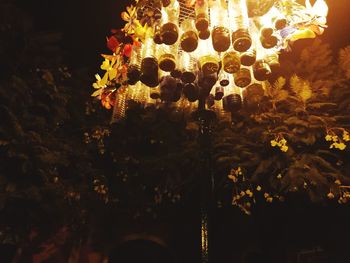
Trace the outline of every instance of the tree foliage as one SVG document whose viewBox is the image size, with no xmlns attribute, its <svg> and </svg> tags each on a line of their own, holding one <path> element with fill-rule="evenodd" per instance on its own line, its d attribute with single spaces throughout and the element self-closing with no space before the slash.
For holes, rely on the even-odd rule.
<svg viewBox="0 0 350 263">
<path fill-rule="evenodd" d="M 0 211 L 0 241 L 10 243 L 33 242 L 38 246 L 64 226 L 69 226 L 71 234 L 76 232 L 75 241 L 84 238 L 103 224 L 113 233 L 113 228 L 119 227 L 112 221 L 120 216 L 135 218 L 157 217 L 172 204 L 193 202 L 203 177 L 201 173 L 203 153 L 198 142 L 198 125 L 189 113 L 167 106 L 156 108 L 131 103 L 124 119 L 111 125 L 105 112 L 90 99 L 88 86 L 93 81 L 76 72 L 71 73 L 62 62 L 62 54 L 50 46 L 43 49 L 43 43 L 31 37 L 32 33 L 27 23 L 18 23 L 11 17 L 2 16 L 0 55 L 7 67 L 1 68 L 0 95 Z M 277 199 L 282 201 L 293 193 L 306 193 L 312 201 L 319 202 L 330 198 L 344 204 L 348 199 L 347 187 L 350 183 L 349 141 L 348 132 L 350 128 L 349 47 L 341 50 L 337 62 L 332 56 L 329 46 L 317 40 L 302 51 L 298 63 L 283 60 L 284 73 L 269 82 L 250 86 L 245 93 L 246 97 L 243 109 L 233 114 L 231 118 L 220 117 L 213 127 L 212 140 L 213 171 L 215 178 L 215 194 L 220 203 L 233 203 L 249 213 L 254 203 L 263 199 L 270 203 Z M 113 220 L 101 223 L 107 213 Z"/>
<path fill-rule="evenodd" d="M 232 123 L 227 122 L 219 126 L 215 135 L 216 141 L 218 173 L 224 178 L 223 173 L 228 173 L 231 168 L 230 177 L 234 184 L 233 203 L 239 206 L 246 211 L 255 201 L 255 196 L 247 197 L 246 191 L 252 191 L 259 196 L 269 202 L 278 199 L 283 201 L 285 196 L 293 192 L 306 193 L 312 201 L 319 201 L 336 198 L 339 203 L 346 203 L 349 198 L 348 190 L 349 180 L 349 114 L 349 79 L 346 74 L 347 48 L 341 50 L 339 60 L 342 67 L 338 67 L 332 56 L 328 45 L 316 40 L 312 45 L 304 49 L 301 53 L 299 62 L 295 65 L 286 60 L 282 66 L 294 65 L 286 70 L 288 74 L 279 77 L 274 81 L 264 83 L 263 86 L 248 87 L 251 91 L 246 98 L 246 106 L 239 112 L 234 114 Z M 240 178 L 235 175 L 238 167 L 243 171 L 244 176 Z M 250 101 L 250 94 L 260 94 L 257 100 Z M 260 89 L 260 93 L 255 90 Z"/>
</svg>

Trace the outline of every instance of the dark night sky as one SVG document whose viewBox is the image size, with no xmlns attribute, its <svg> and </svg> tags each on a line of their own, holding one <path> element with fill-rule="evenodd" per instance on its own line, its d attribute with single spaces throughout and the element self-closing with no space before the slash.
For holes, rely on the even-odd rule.
<svg viewBox="0 0 350 263">
<path fill-rule="evenodd" d="M 53 30 L 62 31 L 64 35 L 63 47 L 68 51 L 68 60 L 74 65 L 79 66 L 98 67 L 100 53 L 105 51 L 105 38 L 112 27 L 117 28 L 121 27 L 120 13 L 124 10 L 126 5 L 132 2 L 129 0 L 102 0 L 98 1 L 86 0 L 16 0 L 20 6 L 34 18 L 35 30 Z M 350 4 L 349 0 L 328 0 L 330 11 L 328 21 L 329 26 L 322 38 L 333 46 L 334 50 L 350 44 Z"/>
</svg>

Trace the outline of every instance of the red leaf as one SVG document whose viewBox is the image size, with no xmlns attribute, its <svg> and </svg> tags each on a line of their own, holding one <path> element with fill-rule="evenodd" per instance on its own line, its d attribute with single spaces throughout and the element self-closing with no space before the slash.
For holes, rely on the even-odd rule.
<svg viewBox="0 0 350 263">
<path fill-rule="evenodd" d="M 129 57 L 131 56 L 132 49 L 132 45 L 130 44 L 126 44 L 124 47 L 123 54 L 124 56 Z"/>
<path fill-rule="evenodd" d="M 107 47 L 113 52 L 115 52 L 120 43 L 119 42 L 115 36 L 110 36 L 112 37 L 107 38 Z"/>
</svg>

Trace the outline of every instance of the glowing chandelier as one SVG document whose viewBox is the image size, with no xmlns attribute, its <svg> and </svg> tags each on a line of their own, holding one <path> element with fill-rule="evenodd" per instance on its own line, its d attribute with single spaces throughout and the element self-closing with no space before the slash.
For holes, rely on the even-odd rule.
<svg viewBox="0 0 350 263">
<path fill-rule="evenodd" d="M 127 23 L 122 30 L 113 30 L 113 35 L 107 39 L 108 47 L 113 51 L 113 55 L 102 55 L 105 60 L 100 68 L 106 71 L 103 77 L 96 75 L 95 90 L 93 96 L 98 97 L 106 108 L 114 108 L 114 120 L 122 118 L 131 102 L 137 102 L 143 105 L 173 105 L 180 108 L 192 108 L 198 100 L 200 107 L 222 112 L 233 112 L 239 110 L 257 85 L 262 85 L 279 67 L 279 52 L 290 49 L 290 44 L 298 39 L 313 38 L 322 34 L 326 25 L 328 7 L 324 0 L 316 0 L 313 5 L 307 0 L 302 4 L 295 0 L 149 0 L 139 0 L 122 13 L 122 17 Z"/>
</svg>

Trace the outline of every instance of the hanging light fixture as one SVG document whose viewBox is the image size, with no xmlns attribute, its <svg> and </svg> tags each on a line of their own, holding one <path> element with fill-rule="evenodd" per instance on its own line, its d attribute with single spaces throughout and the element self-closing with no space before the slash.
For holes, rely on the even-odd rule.
<svg viewBox="0 0 350 263">
<path fill-rule="evenodd" d="M 96 76 L 97 80 L 94 86 L 96 90 L 93 95 L 102 100 L 103 105 L 114 106 L 114 118 L 122 118 L 129 104 L 127 100 L 135 100 L 143 105 L 156 104 L 173 104 L 180 108 L 193 106 L 196 101 L 201 101 L 200 105 L 213 110 L 230 112 L 239 110 L 243 100 L 249 100 L 249 96 L 243 98 L 246 89 L 267 80 L 271 74 L 279 69 L 279 55 L 281 51 L 290 49 L 290 44 L 298 39 L 313 38 L 323 33 L 329 8 L 324 0 L 318 0 L 312 5 L 309 0 L 303 5 L 296 0 L 139 0 L 122 13 L 122 18 L 127 22 L 123 29 L 113 31 L 113 35 L 108 40 L 108 46 L 112 51 L 113 55 L 102 55 L 105 59 L 101 68 L 107 72 L 103 77 Z"/>
</svg>

